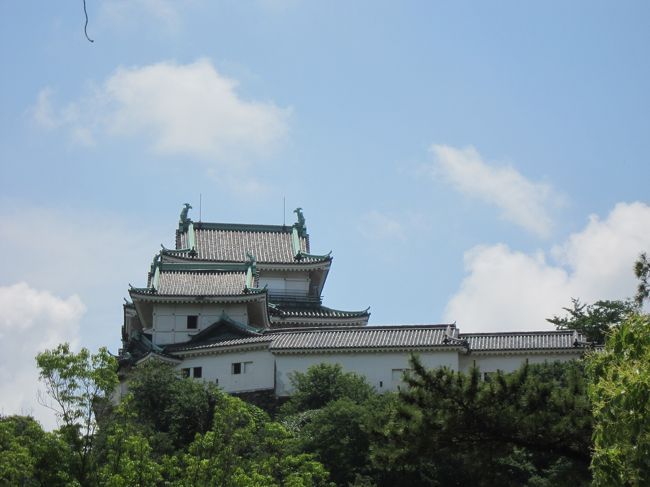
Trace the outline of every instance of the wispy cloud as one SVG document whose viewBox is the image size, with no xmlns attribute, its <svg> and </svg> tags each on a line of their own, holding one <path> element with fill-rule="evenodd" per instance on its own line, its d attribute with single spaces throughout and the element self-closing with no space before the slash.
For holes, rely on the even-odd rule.
<svg viewBox="0 0 650 487">
<path fill-rule="evenodd" d="M 7 286 L 0 286 L 0 307 L 2 311 L 0 318 L 0 338 L 3 344 L 3 352 L 0 356 L 0 409 L 3 414 L 32 414 L 48 428 L 55 427 L 55 419 L 52 413 L 38 403 L 38 395 L 39 387 L 35 356 L 39 352 L 63 342 L 69 342 L 75 345 L 78 338 L 79 321 L 85 310 L 85 306 L 76 294 L 66 298 L 60 298 L 47 291 L 37 290 L 23 282 Z"/>
<path fill-rule="evenodd" d="M 32 112 L 35 120 L 44 127 L 51 129 L 67 129 L 75 140 L 88 144 L 102 137 L 137 137 L 147 141 L 151 149 L 160 155 L 182 155 L 206 161 L 214 168 L 241 168 L 253 161 L 268 156 L 287 137 L 290 109 L 277 107 L 274 103 L 245 100 L 237 94 L 237 82 L 221 75 L 206 58 L 184 66 L 170 61 L 139 67 L 117 69 L 97 90 L 56 110 L 52 100 L 52 89 L 46 88 L 40 92 Z"/>
<path fill-rule="evenodd" d="M 619 203 L 604 220 L 592 215 L 585 229 L 570 236 L 563 244 L 553 247 L 550 253 L 539 251 L 531 254 L 514 251 L 504 244 L 476 247 L 465 253 L 465 264 L 467 273 L 457 293 L 450 299 L 445 312 L 445 320 L 458 321 L 463 330 L 480 331 L 533 330 L 551 328 L 545 319 L 562 312 L 562 307 L 569 305 L 573 296 L 589 303 L 601 299 L 623 299 L 634 295 L 636 282 L 633 273 L 633 263 L 641 252 L 650 250 L 650 207 L 642 203 Z"/>
<path fill-rule="evenodd" d="M 553 224 L 548 208 L 558 205 L 562 198 L 547 184 L 531 181 L 511 166 L 499 166 L 487 163 L 474 147 L 461 149 L 445 145 L 432 145 L 430 150 L 434 157 L 432 172 L 434 177 L 443 179 L 460 192 L 479 199 L 500 209 L 504 218 L 541 237 L 549 237 Z"/>
</svg>

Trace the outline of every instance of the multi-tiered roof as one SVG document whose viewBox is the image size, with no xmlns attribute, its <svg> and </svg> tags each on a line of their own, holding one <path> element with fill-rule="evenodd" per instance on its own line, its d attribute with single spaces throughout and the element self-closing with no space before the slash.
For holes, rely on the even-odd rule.
<svg viewBox="0 0 650 487">
<path fill-rule="evenodd" d="M 454 324 L 436 325 L 368 326 L 369 311 L 342 311 L 322 306 L 322 292 L 332 261 L 331 254 L 312 255 L 304 217 L 300 208 L 296 209 L 297 222 L 290 226 L 194 222 L 188 216 L 190 205 L 186 204 L 181 213 L 173 249 L 163 248 L 155 257 L 148 274 L 146 287 L 129 289 L 132 302 L 125 305 L 125 325 L 123 329 L 124 357 L 130 363 L 154 355 L 178 362 L 184 357 L 256 349 L 268 349 L 272 354 L 395 351 L 457 350 L 465 353 L 490 354 L 567 352 L 584 346 L 584 337 L 572 331 L 461 334 Z M 165 343 L 155 340 L 154 312 L 161 307 L 199 305 L 211 309 L 222 309 L 220 316 L 178 339 Z M 235 307 L 246 308 L 246 321 L 235 319 L 225 311 Z M 278 280 L 299 281 L 302 287 L 294 288 L 277 286 Z"/>
<path fill-rule="evenodd" d="M 245 303 L 248 308 L 249 323 L 240 323 L 240 329 L 248 328 L 258 334 L 273 329 L 350 326 L 366 326 L 369 316 L 368 309 L 360 311 L 342 311 L 322 306 L 322 292 L 332 261 L 330 253 L 322 255 L 312 254 L 304 217 L 300 208 L 295 210 L 297 221 L 292 226 L 195 222 L 187 215 L 192 206 L 186 204 L 182 210 L 175 238 L 175 248 L 170 249 L 163 247 L 152 262 L 145 287 L 131 287 L 129 293 L 133 303 L 126 306 L 132 317 L 140 322 L 138 328 L 145 332 L 153 327 L 154 304 L 186 303 L 219 304 Z M 276 276 L 284 276 L 290 279 L 292 275 L 301 276 L 305 285 L 301 290 L 279 289 L 264 283 Z M 201 336 L 203 332 L 190 340 L 193 346 Z"/>
</svg>

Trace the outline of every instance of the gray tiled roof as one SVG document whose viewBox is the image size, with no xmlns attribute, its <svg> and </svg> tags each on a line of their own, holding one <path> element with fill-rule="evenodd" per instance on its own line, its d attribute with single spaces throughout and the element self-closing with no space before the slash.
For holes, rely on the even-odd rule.
<svg viewBox="0 0 650 487">
<path fill-rule="evenodd" d="M 461 333 L 459 338 L 468 340 L 471 351 L 494 350 L 528 350 L 561 349 L 573 349 L 575 337 L 572 330 L 566 331 L 545 331 L 523 332 L 483 333 Z M 579 340 L 584 340 L 584 336 L 578 334 Z"/>
<path fill-rule="evenodd" d="M 396 325 L 392 326 L 371 326 L 336 328 L 324 328 L 308 330 L 268 330 L 261 336 L 229 340 L 216 343 L 180 345 L 173 351 L 218 349 L 227 347 L 260 343 L 269 343 L 269 350 L 273 352 L 335 350 L 376 349 L 411 349 L 438 347 L 460 347 L 458 343 L 445 343 L 445 332 L 448 325 Z M 471 351 L 557 350 L 576 350 L 573 344 L 574 331 L 541 331 L 535 332 L 493 333 L 475 334 L 461 334 L 460 339 L 466 338 L 469 342 Z"/>
<path fill-rule="evenodd" d="M 278 307 L 270 309 L 271 314 L 287 318 L 344 318 L 365 317 L 369 316 L 368 310 L 358 311 L 345 311 L 333 309 L 323 306 L 318 307 L 302 308 L 286 308 Z"/>
<path fill-rule="evenodd" d="M 242 346 L 261 343 L 270 343 L 273 337 L 267 336 L 254 336 L 252 337 L 239 338 L 211 343 L 193 343 L 189 342 L 185 345 L 181 344 L 176 344 L 172 347 L 169 347 L 173 354 L 174 353 L 183 351 L 212 349 L 217 349 L 238 346 Z"/>
<path fill-rule="evenodd" d="M 323 350 L 340 349 L 395 348 L 412 348 L 444 346 L 443 340 L 446 326 L 433 325 L 431 326 L 406 326 L 390 327 L 368 326 L 351 328 L 296 331 L 284 331 L 272 332 L 273 340 L 270 347 L 271 351 L 315 349 Z"/>
<path fill-rule="evenodd" d="M 246 281 L 246 272 L 221 272 L 215 271 L 211 272 L 207 271 L 200 272 L 194 271 L 164 271 L 160 273 L 159 282 L 157 293 L 163 295 L 180 295 L 184 296 L 193 295 L 215 296 L 220 295 L 238 295 L 244 292 Z"/>
<path fill-rule="evenodd" d="M 288 231 L 284 232 L 272 231 L 258 231 L 207 229 L 195 228 L 195 249 L 197 253 L 196 258 L 202 260 L 207 260 L 231 262 L 243 262 L 247 260 L 247 253 L 253 254 L 259 263 L 295 263 L 290 226 Z M 185 248 L 189 246 L 187 231 L 179 234 L 179 248 Z M 308 253 L 308 239 L 301 236 L 300 241 L 301 251 Z"/>
</svg>

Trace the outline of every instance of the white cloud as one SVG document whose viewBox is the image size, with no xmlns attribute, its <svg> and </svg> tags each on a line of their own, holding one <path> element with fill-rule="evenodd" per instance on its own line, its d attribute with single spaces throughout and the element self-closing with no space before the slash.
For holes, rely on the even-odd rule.
<svg viewBox="0 0 650 487">
<path fill-rule="evenodd" d="M 220 169 L 245 167 L 251 160 L 267 157 L 287 135 L 290 110 L 271 103 L 245 100 L 236 93 L 237 82 L 221 75 L 206 58 L 183 66 L 173 62 L 165 62 L 139 67 L 117 69 L 101 86 L 87 96 L 66 105 L 57 111 L 53 108 L 50 88 L 45 88 L 39 95 L 33 111 L 35 120 L 48 128 L 64 127 L 69 129 L 71 136 L 82 143 L 91 143 L 100 136 L 137 137 L 146 141 L 157 154 L 188 156 L 207 161 L 211 165 Z"/>
<path fill-rule="evenodd" d="M 70 212 L 26 206 L 17 210 L 15 204 L 5 202 L 0 207 L 0 263 L 0 286 L 24 281 L 35 289 L 45 289 L 57 296 L 78 295 L 88 309 L 81 321 L 79 337 L 84 345 L 92 350 L 106 345 L 115 353 L 119 345 L 123 298 L 128 296 L 128 283 L 144 285 L 149 264 L 156 250 L 151 242 L 162 242 L 169 246 L 173 245 L 173 232 L 169 233 L 169 228 L 155 228 L 155 223 L 149 222 L 140 214 L 138 219 L 93 211 Z"/>
<path fill-rule="evenodd" d="M 650 250 L 650 207 L 642 203 L 619 203 L 604 220 L 592 215 L 585 229 L 570 236 L 565 243 L 554 247 L 548 256 L 542 251 L 532 254 L 514 251 L 505 245 L 478 246 L 465 253 L 466 276 L 457 292 L 449 301 L 445 311 L 445 320 L 457 321 L 462 331 L 495 331 L 553 329 L 545 319 L 562 312 L 562 307 L 569 305 L 572 296 L 586 302 L 593 302 L 599 299 L 623 299 L 634 295 L 636 283 L 632 268 L 640 252 Z"/>
<path fill-rule="evenodd" d="M 0 339 L 3 345 L 3 352 L 0 356 L 0 411 L 4 414 L 31 414 L 49 429 L 55 426 L 55 420 L 52 412 L 39 404 L 37 399 L 39 390 L 38 373 L 35 362 L 35 357 L 38 352 L 51 348 L 63 342 L 69 342 L 76 346 L 80 318 L 86 309 L 77 294 L 64 299 L 53 295 L 47 291 L 36 290 L 24 282 L 7 286 L 0 286 Z"/>
<path fill-rule="evenodd" d="M 477 198 L 500 209 L 504 218 L 541 237 L 549 237 L 553 224 L 548 207 L 558 204 L 561 199 L 549 185 L 530 181 L 514 168 L 509 166 L 495 166 L 487 164 L 474 147 L 460 149 L 444 145 L 432 145 L 430 150 L 434 156 L 433 177 L 442 177 L 460 192 Z"/>
</svg>

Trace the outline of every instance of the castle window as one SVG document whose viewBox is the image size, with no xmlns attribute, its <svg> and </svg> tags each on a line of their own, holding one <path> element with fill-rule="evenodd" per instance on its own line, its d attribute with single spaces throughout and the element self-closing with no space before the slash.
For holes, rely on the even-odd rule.
<svg viewBox="0 0 650 487">
<path fill-rule="evenodd" d="M 251 361 L 247 361 L 249 362 L 244 362 L 232 363 L 231 366 L 231 373 L 235 375 L 242 374 L 246 373 L 251 371 L 251 369 L 253 362 Z"/>
<path fill-rule="evenodd" d="M 183 378 L 187 378 L 190 377 L 190 369 L 188 368 L 182 368 L 181 371 L 181 375 Z"/>
<path fill-rule="evenodd" d="M 403 379 L 404 373 L 408 372 L 411 370 L 409 369 L 392 369 L 391 373 L 393 382 L 401 382 Z"/>
<path fill-rule="evenodd" d="M 196 378 L 201 378 L 202 376 L 202 367 L 194 367 L 193 370 L 193 377 Z"/>
<path fill-rule="evenodd" d="M 197 329 L 198 327 L 198 316 L 196 315 L 189 315 L 191 316 L 187 316 L 187 329 Z"/>
</svg>

